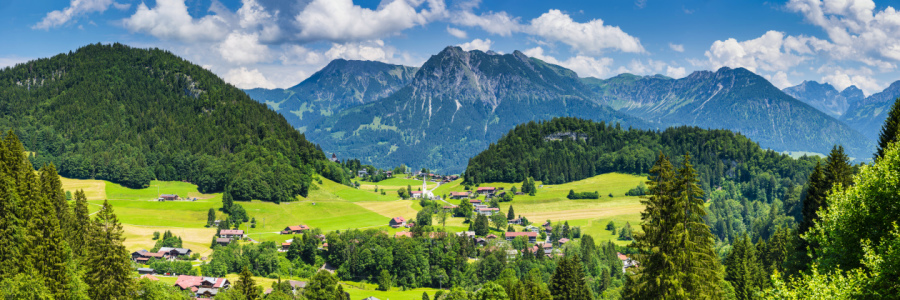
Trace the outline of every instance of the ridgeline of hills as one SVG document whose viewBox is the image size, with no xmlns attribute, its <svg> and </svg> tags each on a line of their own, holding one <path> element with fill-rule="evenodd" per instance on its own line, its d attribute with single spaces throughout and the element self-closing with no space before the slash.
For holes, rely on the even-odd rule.
<svg viewBox="0 0 900 300">
<path fill-rule="evenodd" d="M 51 162 L 56 165 L 60 175 L 72 178 L 89 178 L 104 179 L 134 188 L 147 186 L 152 179 L 189 181 L 198 185 L 201 192 L 231 191 L 235 199 L 255 199 L 275 201 L 292 201 L 296 195 L 306 195 L 314 172 L 324 173 L 326 162 L 323 152 L 307 140 L 281 116 L 249 98 L 244 92 L 226 83 L 209 71 L 162 50 L 133 48 L 119 44 L 107 45 L 84 46 L 76 51 L 20 64 L 0 71 L 0 128 L 13 129 L 23 142 L 26 149 L 37 154 L 30 159 L 36 168 Z"/>
<path fill-rule="evenodd" d="M 849 107 L 847 111 L 841 118 L 841 120 L 862 133 L 867 137 L 873 140 L 877 140 L 882 126 L 887 118 L 888 113 L 895 100 L 900 96 L 900 81 L 896 81 L 887 88 L 881 92 L 873 94 L 860 101 L 855 103 Z"/>
<path fill-rule="evenodd" d="M 343 111 L 349 108 L 374 101 L 388 96 L 405 86 L 411 81 L 418 68 L 394 65 L 371 61 L 349 61 L 341 59 L 335 59 L 325 67 L 297 85 L 287 89 L 265 89 L 257 88 L 244 91 L 253 99 L 265 103 L 285 117 L 289 123 L 301 132 L 305 132 L 324 118 Z"/>
<path fill-rule="evenodd" d="M 441 172 L 461 172 L 469 158 L 517 124 L 560 116 L 573 116 L 595 120 L 605 120 L 643 128 L 648 126 L 641 120 L 615 111 L 598 103 L 573 71 L 529 57 L 517 51 L 512 54 L 501 55 L 476 51 L 464 51 L 458 47 L 448 47 L 424 63 L 410 83 L 386 98 L 341 112 L 327 118 L 313 129 L 306 130 L 308 137 L 341 157 L 358 158 L 382 167 L 401 165 L 420 166 Z"/>
<path fill-rule="evenodd" d="M 762 77 L 742 68 L 722 68 L 715 72 L 699 71 L 677 80 L 662 76 L 639 76 L 624 74 L 605 80 L 590 78 L 585 79 L 605 103 L 618 110 L 659 124 L 697 126 L 703 128 L 725 129 L 741 133 L 765 147 L 781 151 L 788 150 L 803 150 L 825 153 L 834 145 L 843 145 L 852 156 L 868 157 L 874 144 L 850 127 L 781 91 Z"/>
<path fill-rule="evenodd" d="M 807 151 L 827 153 L 834 144 L 844 145 L 851 156 L 867 159 L 875 146 L 871 138 L 879 132 L 864 126 L 848 126 L 829 114 L 854 110 L 856 103 L 864 103 L 861 92 L 853 86 L 840 93 L 809 84 L 790 89 L 800 101 L 773 86 L 763 78 L 742 68 L 723 68 L 715 72 L 700 71 L 678 80 L 661 75 L 643 76 L 624 74 L 608 79 L 580 78 L 571 70 L 528 57 L 518 51 L 503 55 L 475 50 L 466 52 L 457 47 L 447 47 L 418 69 L 372 62 L 338 60 L 295 87 L 285 90 L 248 89 L 251 97 L 270 106 L 285 115 L 289 122 L 328 152 L 337 153 L 340 158 L 358 158 L 380 167 L 392 167 L 402 163 L 448 173 L 461 172 L 469 159 L 517 124 L 567 116 L 620 124 L 624 127 L 662 130 L 670 126 L 685 125 L 737 131 L 762 145 L 778 151 Z M 884 120 L 871 117 L 876 128 Z"/>
<path fill-rule="evenodd" d="M 831 84 L 825 83 L 821 84 L 814 81 L 804 81 L 801 84 L 783 89 L 782 91 L 798 100 L 808 104 L 832 117 L 839 119 L 849 108 L 865 98 L 863 92 L 855 86 L 850 86 L 839 92 Z"/>
</svg>

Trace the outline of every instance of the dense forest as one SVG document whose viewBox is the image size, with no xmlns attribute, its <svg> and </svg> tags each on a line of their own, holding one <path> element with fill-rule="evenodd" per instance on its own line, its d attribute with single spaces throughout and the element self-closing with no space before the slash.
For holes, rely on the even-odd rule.
<svg viewBox="0 0 900 300">
<path fill-rule="evenodd" d="M 197 184 L 201 192 L 219 192 L 229 190 L 236 200 L 292 201 L 297 194 L 305 196 L 315 172 L 343 183 L 345 174 L 336 166 L 330 166 L 321 150 L 309 142 L 279 115 L 203 68 L 160 49 L 138 49 L 118 44 L 106 45 L 97 44 L 83 47 L 74 52 L 28 62 L 0 70 L 0 128 L 12 128 L 21 139 L 27 150 L 33 152 L 32 163 L 35 169 L 52 162 L 64 177 L 105 179 L 132 188 L 148 187 L 150 180 L 184 180 Z"/>
</svg>

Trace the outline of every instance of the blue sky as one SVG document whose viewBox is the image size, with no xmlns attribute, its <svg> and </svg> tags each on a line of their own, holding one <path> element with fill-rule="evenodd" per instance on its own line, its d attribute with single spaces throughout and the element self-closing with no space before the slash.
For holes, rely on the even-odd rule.
<svg viewBox="0 0 900 300">
<path fill-rule="evenodd" d="M 697 70 L 714 70 L 724 66 L 749 68 L 782 88 L 810 80 L 830 83 L 840 90 L 854 84 L 870 95 L 900 78 L 900 13 L 887 3 L 864 0 L 712 1 L 661 1 L 657 0 L 581 1 L 363 0 L 139 0 L 9 0 L 0 2 L 0 35 L 6 43 L 0 49 L 0 67 L 76 49 L 86 44 L 118 42 L 134 46 L 164 48 L 209 69 L 239 87 L 290 87 L 306 78 L 335 58 L 373 60 L 416 66 L 449 45 L 507 53 L 518 50 L 532 56 L 573 69 L 582 77 L 608 78 L 625 72 L 643 75 L 663 74 L 677 79 Z"/>
</svg>

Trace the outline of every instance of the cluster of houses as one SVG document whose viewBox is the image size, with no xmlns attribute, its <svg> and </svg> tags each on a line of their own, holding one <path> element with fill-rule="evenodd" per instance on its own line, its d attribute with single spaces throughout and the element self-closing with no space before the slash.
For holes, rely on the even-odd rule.
<svg viewBox="0 0 900 300">
<path fill-rule="evenodd" d="M 230 282 L 225 278 L 180 275 L 176 280 L 175 286 L 183 290 L 189 290 L 195 295 L 196 299 L 201 299 L 203 298 L 210 299 L 216 296 L 221 291 L 230 287 Z"/>
<path fill-rule="evenodd" d="M 399 217 L 395 217 L 390 220 L 388 225 L 393 228 L 399 228 L 401 227 L 410 228 L 414 226 L 414 222 L 407 222 L 407 220 L 402 217 L 398 216 Z"/>
<path fill-rule="evenodd" d="M 429 179 L 433 182 L 449 183 L 450 182 L 459 179 L 459 175 L 443 175 L 431 173 L 423 173 L 420 171 L 416 171 L 418 172 L 413 173 L 413 178 L 418 178 L 425 177 L 425 179 Z"/>
<path fill-rule="evenodd" d="M 195 201 L 198 199 L 196 198 L 182 198 L 179 196 L 175 194 L 161 194 L 157 199 L 157 201 Z"/>
<path fill-rule="evenodd" d="M 245 235 L 243 230 L 223 229 L 225 230 L 220 230 L 218 238 L 216 240 L 217 245 L 226 246 L 230 244 L 234 240 L 238 240 L 242 239 Z"/>
<path fill-rule="evenodd" d="M 384 171 L 378 170 L 377 169 L 376 174 L 371 174 L 371 175 L 375 175 L 379 174 L 383 172 L 387 178 L 392 178 L 393 176 L 393 171 Z M 357 172 L 357 177 L 364 177 L 370 175 L 369 173 L 366 169 L 362 169 Z"/>
<path fill-rule="evenodd" d="M 140 264 L 145 264 L 151 259 L 174 260 L 180 257 L 190 257 L 192 253 L 191 249 L 183 248 L 162 247 L 156 252 L 151 252 L 143 249 L 136 251 L 131 254 L 133 261 Z"/>
</svg>

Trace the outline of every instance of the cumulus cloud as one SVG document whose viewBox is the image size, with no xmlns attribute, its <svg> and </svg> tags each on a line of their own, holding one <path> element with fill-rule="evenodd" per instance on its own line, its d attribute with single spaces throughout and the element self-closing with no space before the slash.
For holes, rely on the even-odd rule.
<svg viewBox="0 0 900 300">
<path fill-rule="evenodd" d="M 795 85 L 788 80 L 787 74 L 783 71 L 779 71 L 774 74 L 770 75 L 763 75 L 768 81 L 780 89 L 782 89 L 793 86 Z"/>
<path fill-rule="evenodd" d="M 795 66 L 809 58 L 797 54 L 810 51 L 804 45 L 814 38 L 807 38 L 785 37 L 784 33 L 776 31 L 769 31 L 758 38 L 740 42 L 732 38 L 723 41 L 719 40 L 714 42 L 710 48 L 705 54 L 711 68 L 716 69 L 724 66 L 733 67 L 743 67 L 756 73 L 758 69 L 772 72 L 783 71 Z"/>
<path fill-rule="evenodd" d="M 256 88 L 258 87 L 271 89 L 277 87 L 273 83 L 266 78 L 258 69 L 249 70 L 245 67 L 240 67 L 242 68 L 231 69 L 223 76 L 224 80 L 241 89 Z"/>
<path fill-rule="evenodd" d="M 310 65 L 323 64 L 325 60 L 324 55 L 299 45 L 288 45 L 283 47 L 282 53 L 280 59 L 283 64 L 292 65 Z"/>
<path fill-rule="evenodd" d="M 333 44 L 331 48 L 324 53 L 326 57 L 331 60 L 339 58 L 354 60 L 365 60 L 387 62 L 390 56 L 389 51 L 385 49 L 385 43 L 381 40 L 377 40 L 373 41 L 356 43 Z"/>
<path fill-rule="evenodd" d="M 682 67 L 677 67 L 667 66 L 666 69 L 666 75 L 673 78 L 677 79 L 685 77 L 687 74 L 686 68 Z"/>
<path fill-rule="evenodd" d="M 258 34 L 246 34 L 233 32 L 218 46 L 218 50 L 221 56 L 228 62 L 240 64 L 247 64 L 268 61 L 270 55 L 268 46 L 260 44 Z"/>
<path fill-rule="evenodd" d="M 23 63 L 28 61 L 32 59 L 30 59 L 16 56 L 11 56 L 9 57 L 0 57 L 0 69 L 7 67 L 12 67 L 20 63 Z"/>
<path fill-rule="evenodd" d="M 46 30 L 66 24 L 74 18 L 78 16 L 90 13 L 99 12 L 101 13 L 105 11 L 111 6 L 113 6 L 117 9 L 124 10 L 130 7 L 130 4 L 121 4 L 111 0 L 71 0 L 70 5 L 62 10 L 57 10 L 49 12 L 40 22 L 32 26 L 32 29 L 42 29 Z"/>
<path fill-rule="evenodd" d="M 463 39 L 467 38 L 467 34 L 465 31 L 455 28 L 447 26 L 447 32 L 451 35 L 458 38 Z"/>
<path fill-rule="evenodd" d="M 641 53 L 645 51 L 638 38 L 629 35 L 616 26 L 605 25 L 602 19 L 595 19 L 585 23 L 576 22 L 568 15 L 563 13 L 559 10 L 551 9 L 551 10 L 532 20 L 528 32 L 550 41 L 562 42 L 572 47 L 580 53 L 593 54 L 601 54 L 604 50 L 611 49 L 632 53 Z"/>
<path fill-rule="evenodd" d="M 478 15 L 469 10 L 458 12 L 455 13 L 451 20 L 454 24 L 471 27 L 478 27 L 487 32 L 503 36 L 508 36 L 515 32 L 521 32 L 525 27 L 520 23 L 518 17 L 513 17 L 505 12 L 489 12 Z"/>
<path fill-rule="evenodd" d="M 470 42 L 464 43 L 459 45 L 463 50 L 468 51 L 474 50 L 489 51 L 493 43 L 489 38 L 484 40 L 480 39 L 475 39 Z"/>
<path fill-rule="evenodd" d="M 301 41 L 316 41 L 320 40 L 337 41 L 353 41 L 373 39 L 388 36 L 409 28 L 426 24 L 431 21 L 445 16 L 446 10 L 444 2 L 440 0 L 427 0 L 429 9 L 416 10 L 419 5 L 426 1 L 405 1 L 399 0 L 383 3 L 375 11 L 353 4 L 351 0 L 312 0 L 294 19 L 299 31 L 296 35 Z"/>
<path fill-rule="evenodd" d="M 209 15 L 196 20 L 188 13 L 187 8 L 183 0 L 157 0 L 155 7 L 151 9 L 143 3 L 139 5 L 136 12 L 131 16 L 123 21 L 123 25 L 132 32 L 144 32 L 161 39 L 172 39 L 190 43 L 200 41 L 220 40 L 227 35 L 229 26 L 224 17 L 217 15 Z"/>
<path fill-rule="evenodd" d="M 830 68 L 831 70 L 822 77 L 821 80 L 830 84 L 840 91 L 852 85 L 854 85 L 862 90 L 867 94 L 870 95 L 881 91 L 884 87 L 876 80 L 870 76 L 864 75 L 868 72 L 864 69 L 858 70 L 847 70 L 840 68 Z"/>
<path fill-rule="evenodd" d="M 549 63 L 556 64 L 570 69 L 574 71 L 581 77 L 590 77 L 605 78 L 613 75 L 611 71 L 614 59 L 606 57 L 597 58 L 580 55 L 573 56 L 566 60 L 562 61 L 544 53 L 544 49 L 540 47 L 536 47 L 522 51 L 525 55 L 539 59 Z"/>
<path fill-rule="evenodd" d="M 674 51 L 679 52 L 684 52 L 684 48 L 683 44 L 679 44 L 669 43 L 669 48 Z"/>
</svg>

